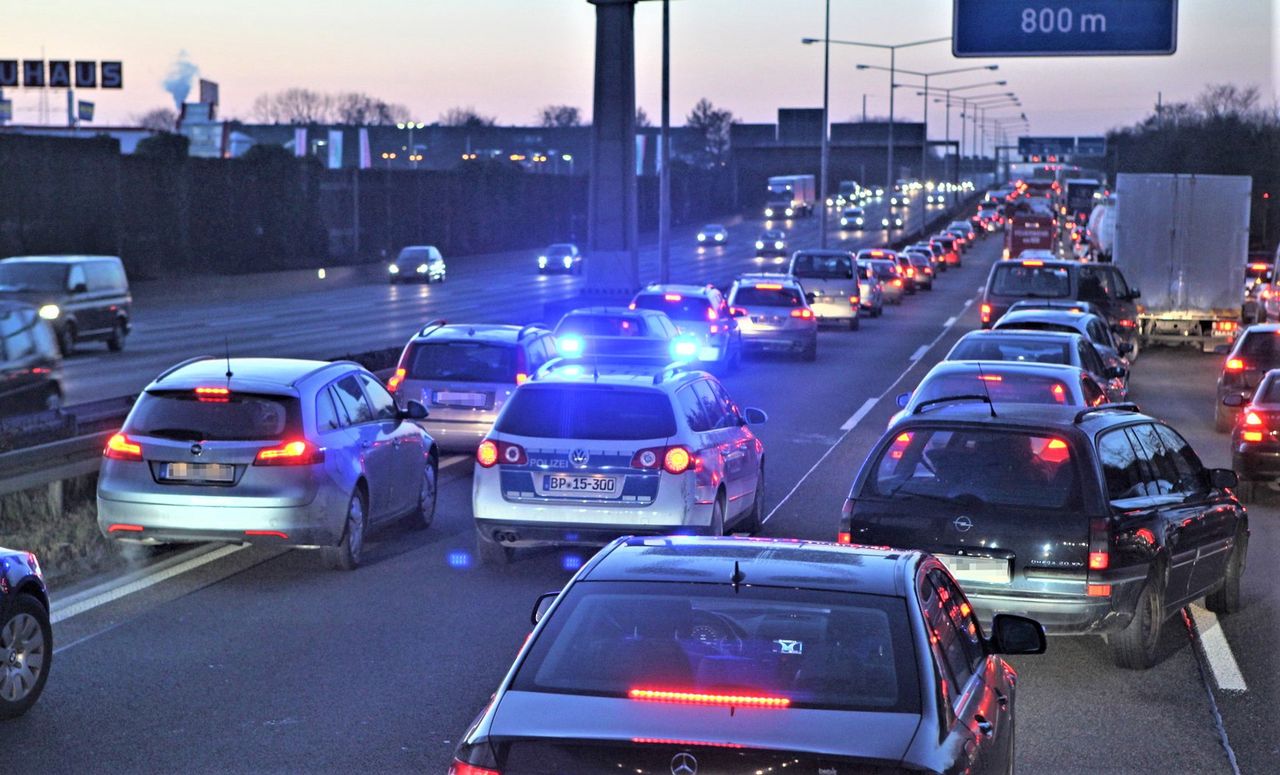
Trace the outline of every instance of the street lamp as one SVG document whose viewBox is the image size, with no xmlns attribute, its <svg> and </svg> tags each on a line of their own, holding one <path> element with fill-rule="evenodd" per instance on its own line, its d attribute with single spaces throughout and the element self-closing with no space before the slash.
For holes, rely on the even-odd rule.
<svg viewBox="0 0 1280 775">
<path fill-rule="evenodd" d="M 898 72 L 923 78 L 923 87 L 926 95 L 923 101 L 923 131 L 921 169 L 921 179 L 927 178 L 928 105 L 929 78 L 982 70 L 993 71 L 999 68 L 998 63 L 990 65 L 966 67 L 926 72 L 901 69 L 897 69 Z M 855 69 L 862 70 L 887 70 L 893 72 L 890 68 L 885 68 L 881 66 L 860 64 Z M 891 90 L 905 85 L 897 84 L 895 79 L 891 84 Z"/>
<path fill-rule="evenodd" d="M 968 111 L 970 105 L 978 106 L 988 101 L 994 100 L 990 104 L 1008 101 L 1017 102 L 1016 94 L 1012 92 L 995 93 L 969 96 L 959 98 L 949 97 L 944 100 L 935 98 L 935 103 L 944 101 L 948 104 L 960 103 L 961 109 L 961 122 L 962 134 L 960 152 L 963 159 L 963 150 L 966 131 L 965 119 L 970 117 Z M 976 123 L 974 141 L 976 145 Z"/>
<path fill-rule="evenodd" d="M 422 155 L 416 153 L 416 147 L 413 141 L 413 133 L 415 129 L 423 129 L 426 125 L 421 122 L 398 122 L 396 125 L 397 129 L 409 131 L 409 143 L 406 150 L 409 152 L 408 158 L 412 163 L 413 168 L 417 169 L 417 162 L 422 159 Z"/>
<path fill-rule="evenodd" d="M 886 188 L 892 190 L 894 179 L 893 165 L 894 151 L 894 92 L 892 85 L 895 79 L 896 57 L 897 49 L 917 46 L 951 40 L 950 36 L 934 38 L 898 44 L 885 44 L 855 41 L 830 39 L 829 35 L 823 38 L 802 38 L 802 44 L 808 45 L 822 41 L 826 45 L 832 44 L 847 45 L 881 49 L 888 49 L 890 53 L 890 102 L 887 151 L 887 175 Z"/>
<path fill-rule="evenodd" d="M 953 87 L 932 89 L 933 93 L 943 92 L 945 96 L 946 119 L 945 142 L 949 150 L 950 143 L 951 92 L 962 91 L 970 89 L 991 86 L 1005 86 L 1008 82 L 1004 80 L 995 80 Z M 926 83 L 923 87 L 916 86 L 916 88 L 924 88 L 924 91 L 918 91 L 916 96 L 923 96 L 928 99 L 930 92 Z M 944 172 L 944 177 L 950 177 L 953 182 L 958 182 L 958 168 L 949 175 Z M 912 87 L 905 84 L 901 86 Z M 951 164 L 947 164 L 948 170 Z M 935 102 L 940 101 L 935 98 Z"/>
</svg>

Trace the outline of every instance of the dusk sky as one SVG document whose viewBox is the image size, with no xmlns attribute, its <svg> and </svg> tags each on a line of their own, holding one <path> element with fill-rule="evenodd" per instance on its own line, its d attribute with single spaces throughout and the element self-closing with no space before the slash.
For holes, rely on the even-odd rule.
<svg viewBox="0 0 1280 775">
<path fill-rule="evenodd" d="M 40 58 L 42 45 L 46 59 L 118 59 L 124 62 L 125 90 L 82 94 L 96 101 L 99 125 L 129 123 L 132 116 L 173 102 L 160 83 L 179 52 L 185 50 L 203 77 L 220 82 L 224 116 L 247 118 L 256 95 L 296 85 L 324 91 L 361 91 L 408 106 L 417 120 L 431 122 L 452 106 L 470 106 L 507 124 L 530 124 L 543 104 L 562 103 L 578 106 L 589 116 L 592 88 L 594 9 L 584 0 L 227 0 L 200 3 L 165 0 L 43 0 L 39 3 L 9 0 L 0 58 Z M 970 73 L 935 79 L 937 85 L 960 85 L 1001 78 L 1021 97 L 1034 134 L 1098 134 L 1149 114 L 1160 91 L 1167 102 L 1190 99 L 1211 81 L 1261 86 L 1269 104 L 1275 101 L 1276 12 L 1270 0 L 1182 0 L 1177 53 L 1172 57 L 956 60 L 945 43 L 900 51 L 897 65 L 920 72 L 998 62 L 999 73 Z M 821 105 L 821 46 L 801 46 L 801 37 L 823 35 L 822 0 L 677 0 L 672 3 L 672 120 L 678 124 L 703 95 L 747 122 L 772 122 L 778 107 Z M 832 0 L 832 37 L 892 43 L 950 34 L 950 0 Z M 859 117 L 864 92 L 872 116 L 888 114 L 888 73 L 855 71 L 856 63 L 888 65 L 888 52 L 841 46 L 832 48 L 832 121 Z M 638 101 L 656 123 L 659 111 L 660 2 L 642 2 L 636 10 Z M 18 123 L 35 123 L 40 118 L 34 91 L 11 90 Z M 898 116 L 918 121 L 922 104 L 914 90 L 899 90 Z M 61 92 L 50 96 L 55 121 L 61 120 L 65 97 Z M 941 113 L 931 108 L 931 136 L 942 137 Z"/>
</svg>

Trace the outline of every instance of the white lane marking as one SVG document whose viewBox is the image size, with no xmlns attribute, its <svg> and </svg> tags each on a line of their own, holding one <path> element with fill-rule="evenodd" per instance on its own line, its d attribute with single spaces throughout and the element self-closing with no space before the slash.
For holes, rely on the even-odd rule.
<svg viewBox="0 0 1280 775">
<path fill-rule="evenodd" d="M 1234 655 L 1214 613 L 1198 604 L 1191 604 L 1189 608 L 1192 614 L 1203 652 L 1209 664 L 1218 688 L 1223 691 L 1246 692 L 1247 686 Z"/>
<path fill-rule="evenodd" d="M 458 455 L 451 458 L 444 458 L 438 466 L 438 471 L 442 471 L 472 459 L 470 455 Z"/>
<path fill-rule="evenodd" d="M 981 285 L 976 288 L 977 292 L 981 292 L 985 289 L 985 285 Z"/>
<path fill-rule="evenodd" d="M 973 303 L 973 299 L 970 299 L 966 300 L 963 306 L 964 309 L 968 309 L 972 304 Z"/>
<path fill-rule="evenodd" d="M 842 428 L 842 434 L 798 480 L 785 496 L 772 508 L 761 524 L 767 523 L 817 469 L 839 446 L 848 436 L 857 424 L 865 415 L 861 409 Z M 887 395 L 891 393 L 915 366 L 914 360 L 881 394 L 870 399 L 865 403 L 863 408 L 869 412 L 868 404 L 872 408 Z M 944 329 L 930 343 L 922 348 L 926 353 L 942 339 L 949 332 L 949 327 Z"/>
<path fill-rule="evenodd" d="M 864 403 L 839 429 L 846 432 L 850 431 L 857 426 L 860 421 L 868 414 L 878 401 L 877 397 L 867 399 Z"/>
<path fill-rule="evenodd" d="M 947 319 L 944 323 L 943 328 L 947 329 L 954 325 L 957 321 L 957 317 L 954 316 Z"/>
<path fill-rule="evenodd" d="M 54 605 L 51 614 L 51 622 L 55 624 L 153 586 L 161 582 L 220 559 L 246 548 L 246 545 L 226 545 L 183 562 L 144 575 L 132 581 L 107 583 L 101 591 L 69 604 L 61 606 Z"/>
<path fill-rule="evenodd" d="M 908 360 L 913 363 L 920 360 L 927 352 L 930 346 L 931 345 L 922 345 L 910 356 Z M 944 331 L 946 330 L 944 326 Z"/>
</svg>

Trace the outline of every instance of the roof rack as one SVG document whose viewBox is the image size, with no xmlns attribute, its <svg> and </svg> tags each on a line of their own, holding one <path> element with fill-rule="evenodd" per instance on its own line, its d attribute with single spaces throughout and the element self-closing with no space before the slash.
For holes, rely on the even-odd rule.
<svg viewBox="0 0 1280 775">
<path fill-rule="evenodd" d="M 1132 402 L 1119 402 L 1117 403 L 1107 403 L 1092 407 L 1088 407 L 1078 412 L 1074 417 L 1073 424 L 1080 424 L 1089 414 L 1109 410 L 1123 411 L 1137 413 L 1141 411 L 1138 405 Z"/>
<path fill-rule="evenodd" d="M 549 330 L 540 324 L 529 324 L 520 328 L 516 336 L 517 341 L 521 341 L 527 336 L 541 331 L 549 333 Z"/>
<path fill-rule="evenodd" d="M 169 376 L 173 373 L 189 365 L 199 362 L 212 359 L 216 356 L 206 355 L 202 355 L 187 359 L 177 364 L 170 367 L 157 376 L 154 381 L 158 382 Z"/>
<path fill-rule="evenodd" d="M 417 336 L 425 336 L 447 324 L 446 320 L 442 318 L 438 319 L 435 319 L 425 324 L 418 332 Z"/>
</svg>

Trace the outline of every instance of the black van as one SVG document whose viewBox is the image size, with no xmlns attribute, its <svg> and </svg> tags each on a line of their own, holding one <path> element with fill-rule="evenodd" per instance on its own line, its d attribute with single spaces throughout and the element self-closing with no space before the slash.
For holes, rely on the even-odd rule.
<svg viewBox="0 0 1280 775">
<path fill-rule="evenodd" d="M 60 358 L 53 333 L 48 323 L 39 317 L 37 308 L 26 304 L 0 300 L 0 417 L 32 413 L 60 407 L 62 399 Z"/>
<path fill-rule="evenodd" d="M 998 261 L 992 266 L 983 296 L 980 312 L 982 328 L 989 328 L 1016 302 L 1024 300 L 1079 300 L 1096 304 L 1120 340 L 1135 345 L 1137 313 L 1135 301 L 1140 295 L 1138 289 L 1129 286 L 1119 268 L 1109 264 L 1087 263 L 1065 260 L 1016 259 Z"/>
<path fill-rule="evenodd" d="M 121 351 L 130 329 L 131 296 L 123 265 L 119 257 L 83 255 L 19 256 L 0 260 L 0 299 L 25 302 L 37 308 L 39 316 L 52 324 L 62 353 L 70 355 L 78 341 L 105 341 L 110 351 Z"/>
</svg>

